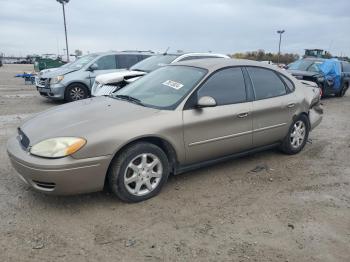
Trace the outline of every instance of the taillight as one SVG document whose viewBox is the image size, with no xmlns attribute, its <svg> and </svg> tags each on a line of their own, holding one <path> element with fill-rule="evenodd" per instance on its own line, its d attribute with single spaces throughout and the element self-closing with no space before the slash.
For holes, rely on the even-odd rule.
<svg viewBox="0 0 350 262">
<path fill-rule="evenodd" d="M 324 96 L 323 95 L 322 87 L 321 89 L 319 86 L 320 93 L 320 97 Z"/>
</svg>

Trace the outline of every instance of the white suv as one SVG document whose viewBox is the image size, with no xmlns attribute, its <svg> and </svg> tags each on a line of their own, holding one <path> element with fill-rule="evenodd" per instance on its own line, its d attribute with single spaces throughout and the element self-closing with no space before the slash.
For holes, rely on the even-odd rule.
<svg viewBox="0 0 350 262">
<path fill-rule="evenodd" d="M 216 58 L 230 58 L 229 56 L 221 54 L 207 53 L 178 53 L 172 54 L 166 53 L 164 54 L 155 55 L 139 62 L 126 70 L 105 74 L 100 75 L 96 77 L 94 84 L 91 91 L 92 96 L 100 96 L 109 95 L 114 92 L 123 87 L 129 83 L 134 81 L 146 74 L 160 67 L 165 65 L 170 64 L 177 62 L 197 59 Z"/>
</svg>

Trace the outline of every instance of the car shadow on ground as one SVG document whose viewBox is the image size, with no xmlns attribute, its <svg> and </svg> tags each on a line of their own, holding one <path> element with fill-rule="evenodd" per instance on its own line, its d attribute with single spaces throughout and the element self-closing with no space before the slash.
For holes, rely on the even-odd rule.
<svg viewBox="0 0 350 262">
<path fill-rule="evenodd" d="M 178 175 L 170 175 L 167 183 L 161 192 L 156 198 L 162 198 L 162 194 L 166 194 L 175 191 L 182 190 L 181 187 L 186 187 L 186 184 L 193 184 L 188 188 L 191 188 L 199 182 L 210 184 L 213 175 L 214 177 L 219 180 L 223 179 L 234 180 L 242 179 L 250 173 L 258 165 L 264 165 L 266 159 L 270 159 L 278 157 L 289 157 L 280 153 L 278 149 L 272 149 L 266 151 L 252 154 L 242 157 L 224 161 L 219 163 L 204 167 Z M 111 193 L 107 186 L 105 186 L 104 190 L 100 192 L 76 195 L 64 196 L 59 196 L 49 195 L 37 192 L 30 188 L 26 188 L 27 197 L 34 198 L 38 205 L 47 208 L 58 210 L 60 209 L 64 210 L 68 208 L 73 209 L 78 209 L 81 211 L 84 209 L 92 209 L 99 206 L 112 206 L 115 208 L 122 207 L 130 204 L 121 201 Z M 140 202 L 135 205 L 144 205 L 141 203 L 149 203 L 151 200 Z"/>
</svg>

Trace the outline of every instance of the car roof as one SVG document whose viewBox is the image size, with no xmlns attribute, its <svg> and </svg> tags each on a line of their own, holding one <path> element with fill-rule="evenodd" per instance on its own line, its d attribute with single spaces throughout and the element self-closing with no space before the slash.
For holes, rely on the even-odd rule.
<svg viewBox="0 0 350 262">
<path fill-rule="evenodd" d="M 327 59 L 322 58 L 308 57 L 300 59 L 301 60 L 318 61 L 324 61 Z"/>
<path fill-rule="evenodd" d="M 190 55 L 197 56 L 223 56 L 228 57 L 227 55 L 216 53 L 211 53 L 207 52 L 209 53 L 203 52 L 185 52 L 183 53 L 166 53 L 154 54 L 157 55 L 163 55 L 176 56 L 180 57 L 181 56 L 192 56 Z"/>
<path fill-rule="evenodd" d="M 206 69 L 211 72 L 225 67 L 240 66 L 255 66 L 267 68 L 272 69 L 276 71 L 280 71 L 276 66 L 272 66 L 268 64 L 263 63 L 256 61 L 249 60 L 243 59 L 235 59 L 215 58 L 210 58 L 206 59 L 190 60 L 187 61 L 174 63 L 171 66 L 181 65 L 197 67 L 201 68 Z"/>
<path fill-rule="evenodd" d="M 132 55 L 154 55 L 154 53 L 150 51 L 150 52 L 131 51 L 108 51 L 106 52 L 100 52 L 90 53 L 90 55 L 99 55 L 97 56 L 106 55 L 111 55 L 115 54 L 115 55 L 119 54 Z"/>
</svg>

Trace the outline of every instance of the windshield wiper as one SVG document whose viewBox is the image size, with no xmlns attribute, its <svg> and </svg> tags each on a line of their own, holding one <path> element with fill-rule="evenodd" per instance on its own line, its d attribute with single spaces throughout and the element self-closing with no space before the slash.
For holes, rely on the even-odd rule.
<svg viewBox="0 0 350 262">
<path fill-rule="evenodd" d="M 129 69 L 132 71 L 145 72 L 144 70 L 138 69 Z"/>
<path fill-rule="evenodd" d="M 119 99 L 128 101 L 136 104 L 141 105 L 143 106 L 143 102 L 142 104 L 141 100 L 138 99 L 127 95 L 113 95 L 112 97 Z"/>
</svg>

